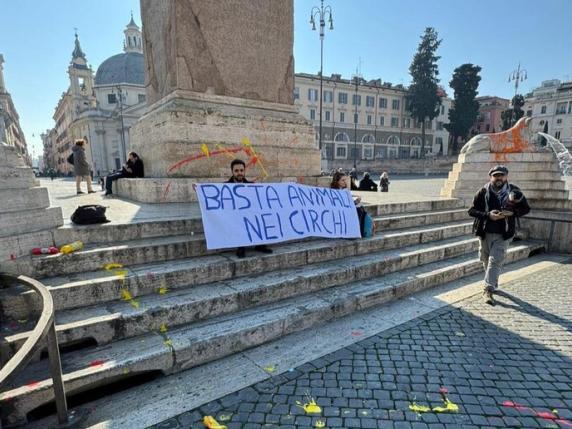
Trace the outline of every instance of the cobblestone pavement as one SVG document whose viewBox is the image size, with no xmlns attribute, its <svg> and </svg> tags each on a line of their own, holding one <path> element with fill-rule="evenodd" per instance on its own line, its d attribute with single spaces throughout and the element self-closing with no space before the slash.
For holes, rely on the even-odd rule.
<svg viewBox="0 0 572 429">
<path fill-rule="evenodd" d="M 572 272 L 572 260 L 566 264 L 540 271 L 524 279 L 501 285 L 503 291 L 494 307 L 483 304 L 479 297 L 471 298 L 453 307 L 445 307 L 299 367 L 158 424 L 153 428 L 203 428 L 202 417 L 209 414 L 230 429 L 279 428 L 427 428 L 438 429 L 461 428 L 572 428 L 572 306 L 570 297 Z M 412 412 L 408 408 L 412 402 L 433 407 L 444 405 L 440 391 L 441 387 L 447 389 L 447 398 L 458 407 L 458 412 Z M 314 398 L 322 410 L 320 415 L 308 415 L 295 403 L 307 401 L 308 396 Z"/>
</svg>

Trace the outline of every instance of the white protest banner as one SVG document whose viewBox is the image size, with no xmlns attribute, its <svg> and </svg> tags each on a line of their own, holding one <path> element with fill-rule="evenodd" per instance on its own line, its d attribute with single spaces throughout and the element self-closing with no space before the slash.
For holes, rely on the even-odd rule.
<svg viewBox="0 0 572 429">
<path fill-rule="evenodd" d="M 208 183 L 197 184 L 196 188 L 208 249 L 229 248 L 273 243 L 313 236 L 333 238 L 361 238 L 359 221 L 355 206 L 349 191 L 307 186 L 293 183 L 257 184 Z"/>
</svg>

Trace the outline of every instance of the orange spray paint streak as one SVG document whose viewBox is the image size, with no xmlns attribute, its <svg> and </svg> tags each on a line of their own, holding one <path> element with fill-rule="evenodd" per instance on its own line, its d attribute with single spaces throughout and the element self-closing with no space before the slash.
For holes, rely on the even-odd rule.
<svg viewBox="0 0 572 429">
<path fill-rule="evenodd" d="M 504 401 L 502 405 L 505 407 L 513 408 L 519 411 L 527 411 L 533 413 L 537 417 L 542 418 L 546 420 L 550 420 L 560 424 L 568 427 L 572 427 L 572 423 L 568 420 L 559 418 L 556 413 L 544 412 L 545 411 L 539 412 L 532 408 L 527 407 L 521 404 L 516 403 L 512 401 Z"/>
<path fill-rule="evenodd" d="M 171 181 L 169 181 L 166 186 L 162 195 L 162 200 L 163 202 L 166 201 L 167 195 L 169 194 L 171 187 Z"/>
</svg>

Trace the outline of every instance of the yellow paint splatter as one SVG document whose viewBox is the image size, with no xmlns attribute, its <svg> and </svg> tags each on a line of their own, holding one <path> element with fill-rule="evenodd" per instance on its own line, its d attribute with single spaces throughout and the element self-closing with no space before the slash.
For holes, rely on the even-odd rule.
<svg viewBox="0 0 572 429">
<path fill-rule="evenodd" d="M 108 263 L 103 266 L 104 269 L 108 271 L 114 270 L 116 269 L 123 268 L 123 265 L 120 263 Z"/>
<path fill-rule="evenodd" d="M 444 407 L 434 407 L 433 410 L 435 412 L 458 412 L 459 408 L 456 404 L 452 403 L 448 398 L 444 398 Z"/>
<path fill-rule="evenodd" d="M 318 428 L 325 428 L 326 424 L 325 422 L 321 420 L 317 420 L 315 424 L 315 427 Z"/>
<path fill-rule="evenodd" d="M 133 299 L 129 301 L 132 307 L 135 307 L 133 308 L 138 309 L 140 305 L 139 305 L 138 301 L 137 301 Z"/>
<path fill-rule="evenodd" d="M 129 368 L 124 368 L 122 372 L 123 372 L 124 375 L 129 374 L 130 371 Z"/>
<path fill-rule="evenodd" d="M 172 348 L 173 346 L 172 340 L 170 339 L 168 339 L 164 341 L 164 345 L 169 348 Z"/>
<path fill-rule="evenodd" d="M 131 293 L 126 289 L 122 289 L 121 292 L 121 296 L 123 300 L 128 301 L 132 300 L 133 299 Z"/>
<path fill-rule="evenodd" d="M 242 140 L 242 144 L 246 147 L 250 147 L 251 145 L 250 140 L 247 138 L 243 138 Z"/>
<path fill-rule="evenodd" d="M 208 148 L 206 144 L 204 143 L 202 144 L 201 145 L 201 151 L 206 157 L 210 157 L 210 153 Z"/>
<path fill-rule="evenodd" d="M 227 429 L 227 426 L 219 424 L 212 416 L 205 416 L 203 419 L 203 424 L 209 429 Z"/>
<path fill-rule="evenodd" d="M 161 286 L 158 290 L 158 294 L 163 295 L 164 295 L 168 292 L 168 288 L 164 286 Z"/>
<path fill-rule="evenodd" d="M 230 421 L 232 417 L 232 414 L 220 414 L 218 417 L 219 420 L 223 422 Z"/>
<path fill-rule="evenodd" d="M 166 333 L 168 330 L 166 323 L 162 323 L 160 326 L 159 332 L 160 331 L 162 333 Z"/>
<path fill-rule="evenodd" d="M 275 372 L 276 371 L 276 367 L 273 365 L 268 365 L 270 366 L 263 367 L 264 371 L 271 373 Z"/>
<path fill-rule="evenodd" d="M 322 410 L 321 409 L 321 408 L 316 402 L 313 398 L 309 398 L 308 402 L 304 404 L 296 400 L 296 404 L 303 409 L 308 414 L 320 414 Z"/>
<path fill-rule="evenodd" d="M 420 413 L 429 412 L 431 411 L 431 408 L 427 406 L 419 405 L 415 404 L 417 403 L 413 403 L 409 405 L 409 409 L 412 411 Z"/>
</svg>

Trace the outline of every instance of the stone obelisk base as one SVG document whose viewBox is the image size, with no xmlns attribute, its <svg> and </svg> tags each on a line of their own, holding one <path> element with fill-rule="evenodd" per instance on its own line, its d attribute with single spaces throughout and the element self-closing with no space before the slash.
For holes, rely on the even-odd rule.
<svg viewBox="0 0 572 429">
<path fill-rule="evenodd" d="M 222 181 L 230 176 L 230 162 L 238 157 L 247 163 L 247 177 L 252 180 L 262 181 L 302 181 L 309 184 L 316 182 L 320 172 L 320 154 L 312 125 L 299 114 L 295 106 L 252 100 L 177 90 L 150 107 L 148 113 L 142 116 L 131 132 L 131 148 L 144 160 L 146 179 L 120 181 L 117 190 L 120 195 L 137 201 L 154 202 L 181 202 L 190 201 L 192 190 L 187 188 L 193 182 Z"/>
</svg>

